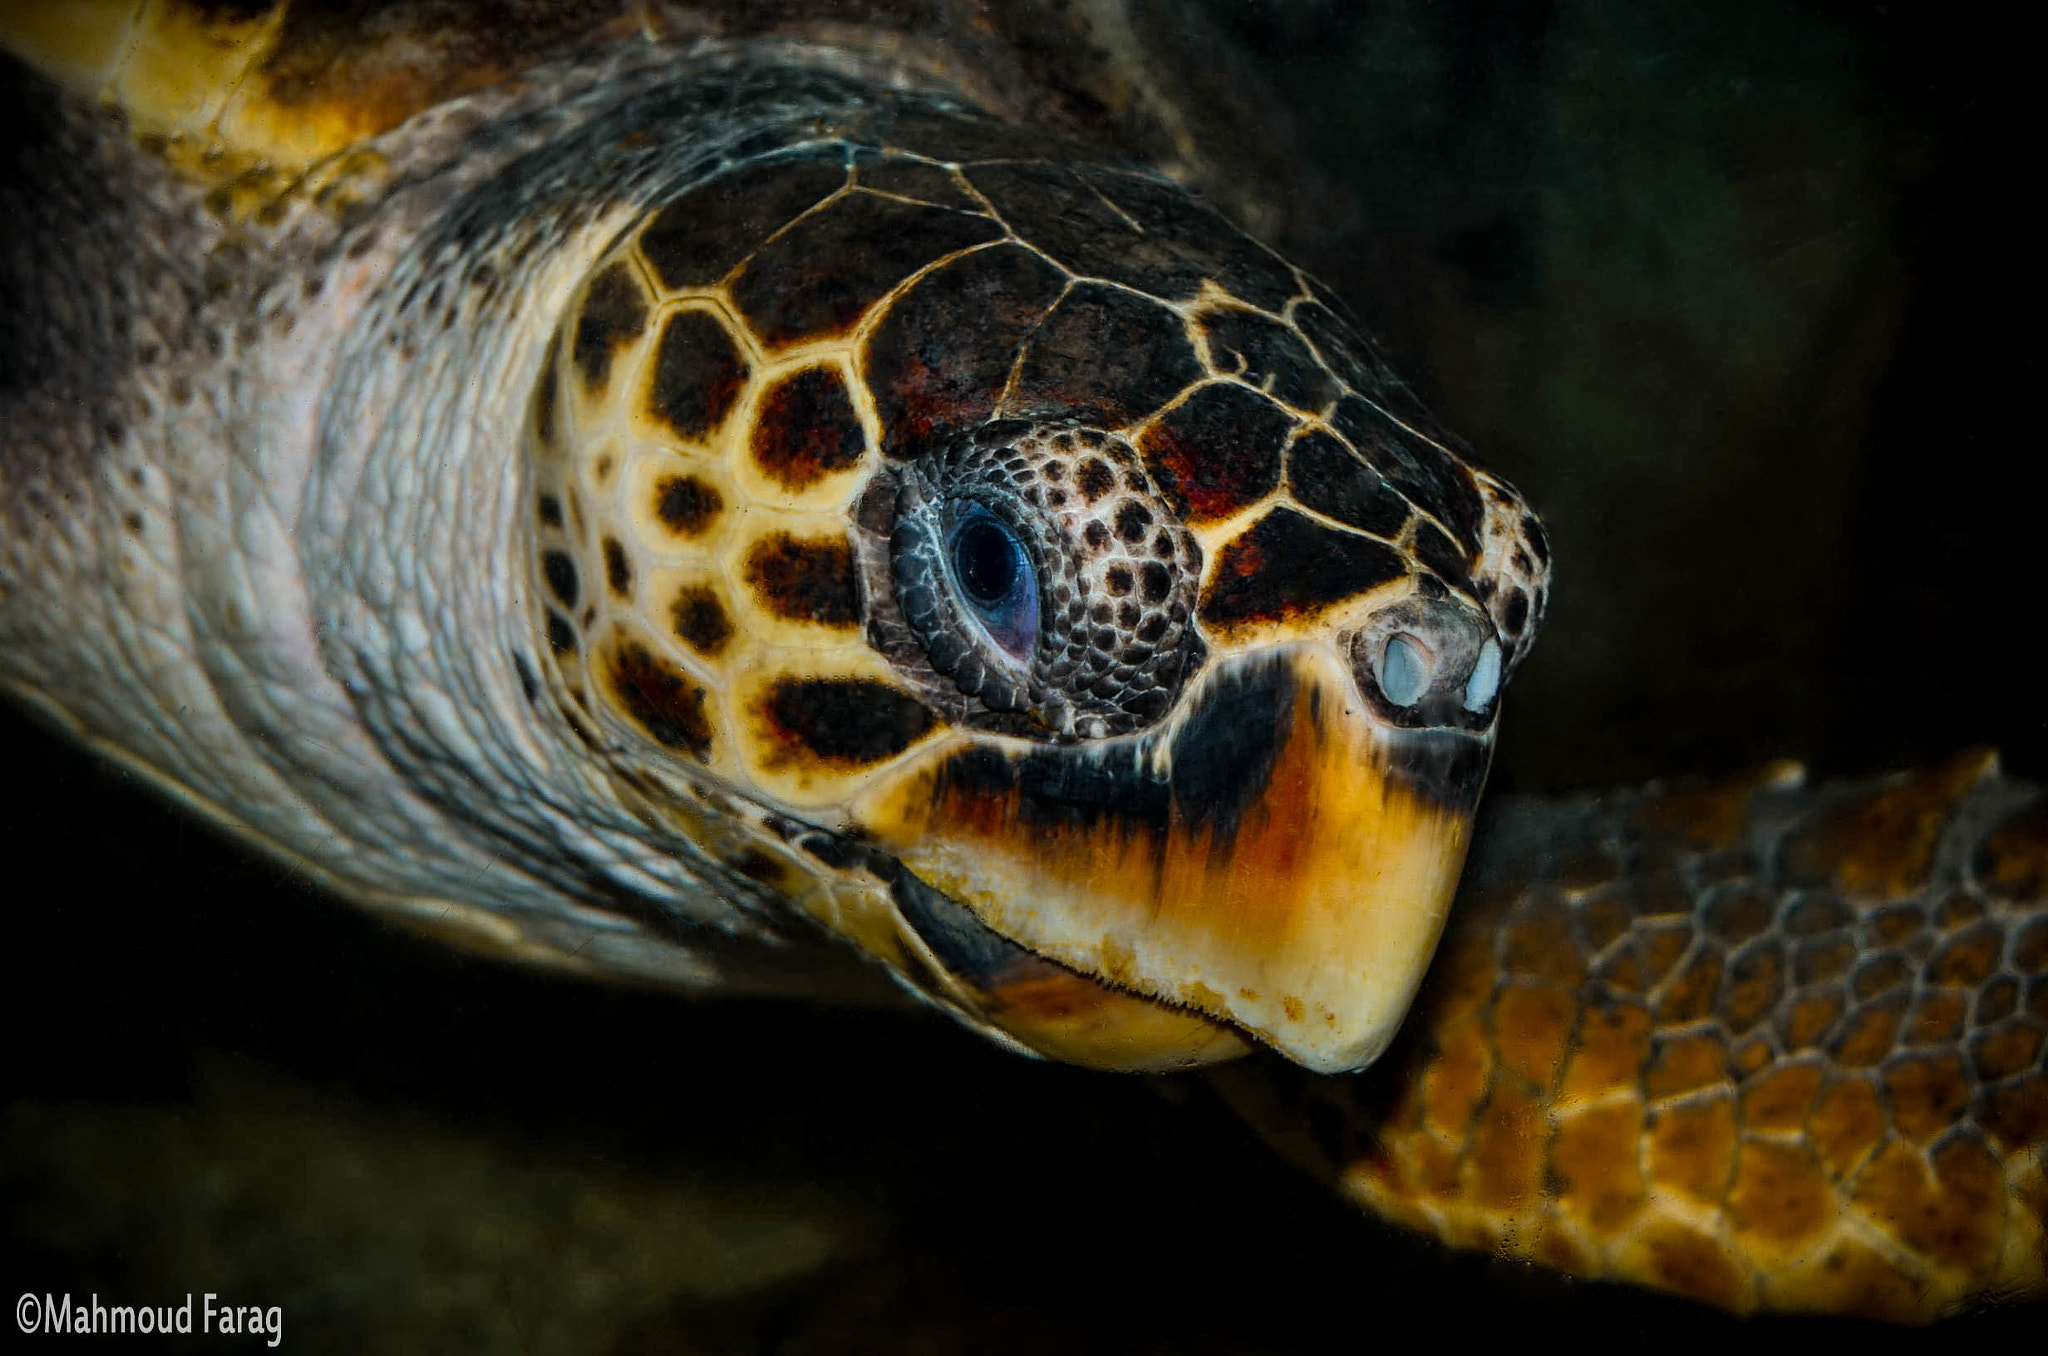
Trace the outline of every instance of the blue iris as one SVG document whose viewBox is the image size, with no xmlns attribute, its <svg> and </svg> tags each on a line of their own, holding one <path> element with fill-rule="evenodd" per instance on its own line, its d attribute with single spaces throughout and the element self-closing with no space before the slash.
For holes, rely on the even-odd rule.
<svg viewBox="0 0 2048 1356">
<path fill-rule="evenodd" d="M 1035 648 L 1039 629 L 1039 602 L 1035 567 L 1022 542 L 1003 520 L 984 509 L 975 508 L 962 517 L 951 535 L 948 552 L 954 580 L 963 598 L 988 636 L 1006 653 L 1021 661 L 1028 661 Z"/>
</svg>

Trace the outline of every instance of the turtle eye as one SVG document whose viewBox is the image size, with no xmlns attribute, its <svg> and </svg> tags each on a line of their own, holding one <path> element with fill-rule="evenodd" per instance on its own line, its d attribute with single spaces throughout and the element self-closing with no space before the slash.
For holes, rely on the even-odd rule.
<svg viewBox="0 0 2048 1356">
<path fill-rule="evenodd" d="M 977 507 L 964 516 L 950 537 L 948 557 L 955 586 L 979 624 L 997 646 L 1013 658 L 1027 662 L 1038 644 L 1039 608 L 1036 573 L 1026 549 L 1013 530 L 993 513 Z"/>
<path fill-rule="evenodd" d="M 1192 616 L 1202 560 L 1198 546 L 1134 448 L 1113 434 L 1073 424 L 996 420 L 938 441 L 873 482 L 855 511 L 870 643 L 963 724 L 1052 742 L 1102 738 L 1134 732 L 1164 717 L 1205 650 Z"/>
</svg>

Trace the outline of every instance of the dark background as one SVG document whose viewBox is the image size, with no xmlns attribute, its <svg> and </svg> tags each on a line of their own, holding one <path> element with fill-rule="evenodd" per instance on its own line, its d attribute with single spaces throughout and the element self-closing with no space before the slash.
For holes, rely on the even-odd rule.
<svg viewBox="0 0 2048 1356">
<path fill-rule="evenodd" d="M 1194 1085 L 1158 1085 L 1022 1063 L 928 1017 L 627 994 L 493 967 L 399 937 L 241 855 L 8 711 L 0 735 L 13 801 L 4 826 L 10 1052 L 0 1149 L 11 1289 L 97 1291 L 104 1302 L 174 1303 L 191 1290 L 282 1308 L 292 1350 L 1308 1352 L 1446 1338 L 1869 1341 L 1870 1330 L 1785 1320 L 1736 1333 L 1717 1314 L 1482 1258 L 1455 1257 L 1361 1219 L 1273 1159 Z M 1988 742 L 2039 776 L 2048 735 L 2039 703 L 2038 229 L 2023 202 L 2042 159 L 2021 45 L 1965 8 L 1774 3 L 1214 4 L 1203 9 L 1287 96 L 1327 194 L 1287 206 L 1307 263 L 1360 303 L 1448 422 L 1533 498 L 1551 526 L 1560 576 L 1552 623 L 1509 696 L 1496 787 L 1554 790 L 1724 769 L 1791 753 L 1826 775 L 1881 771 Z M 2039 1309 L 1969 1320 L 1938 1337 L 1880 1332 L 1879 1343 L 2007 1341 L 2039 1324 Z"/>
</svg>

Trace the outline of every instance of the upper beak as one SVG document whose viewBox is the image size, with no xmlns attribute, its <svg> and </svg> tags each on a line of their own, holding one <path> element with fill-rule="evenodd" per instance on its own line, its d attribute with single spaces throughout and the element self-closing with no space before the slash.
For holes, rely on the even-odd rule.
<svg viewBox="0 0 2048 1356">
<path fill-rule="evenodd" d="M 1382 718 L 1347 665 L 1326 647 L 1305 645 L 1218 662 L 1172 720 L 1141 735 L 1078 746 L 940 746 L 874 788 L 855 806 L 855 821 L 926 887 L 921 906 L 901 908 L 907 941 L 949 979 L 949 997 L 1028 1046 L 1075 1062 L 1130 1069 L 1205 1062 L 1239 1052 L 1241 1031 L 1317 1072 L 1366 1066 L 1389 1042 L 1433 953 L 1457 882 L 1491 752 L 1492 728 L 1400 727 Z M 980 926 L 1013 949 L 969 937 Z"/>
</svg>

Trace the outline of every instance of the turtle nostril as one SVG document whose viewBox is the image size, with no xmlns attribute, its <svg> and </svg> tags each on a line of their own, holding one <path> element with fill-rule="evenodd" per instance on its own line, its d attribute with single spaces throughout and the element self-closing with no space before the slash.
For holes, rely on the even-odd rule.
<svg viewBox="0 0 2048 1356">
<path fill-rule="evenodd" d="M 1491 722 L 1506 675 L 1508 653 L 1485 614 L 1460 599 L 1427 597 L 1403 599 L 1373 614 L 1349 640 L 1349 655 L 1359 688 L 1387 721 L 1406 727 L 1429 725 L 1476 729 Z"/>
<path fill-rule="evenodd" d="M 1498 692 L 1503 667 L 1501 646 L 1496 638 L 1488 638 L 1480 650 L 1478 658 L 1465 685 L 1462 703 L 1465 709 L 1476 714 L 1484 710 Z"/>
<path fill-rule="evenodd" d="M 1374 676 L 1383 695 L 1396 706 L 1411 707 L 1426 693 L 1430 685 L 1430 664 L 1428 650 L 1414 637 L 1401 632 L 1389 638 L 1380 653 Z"/>
</svg>

